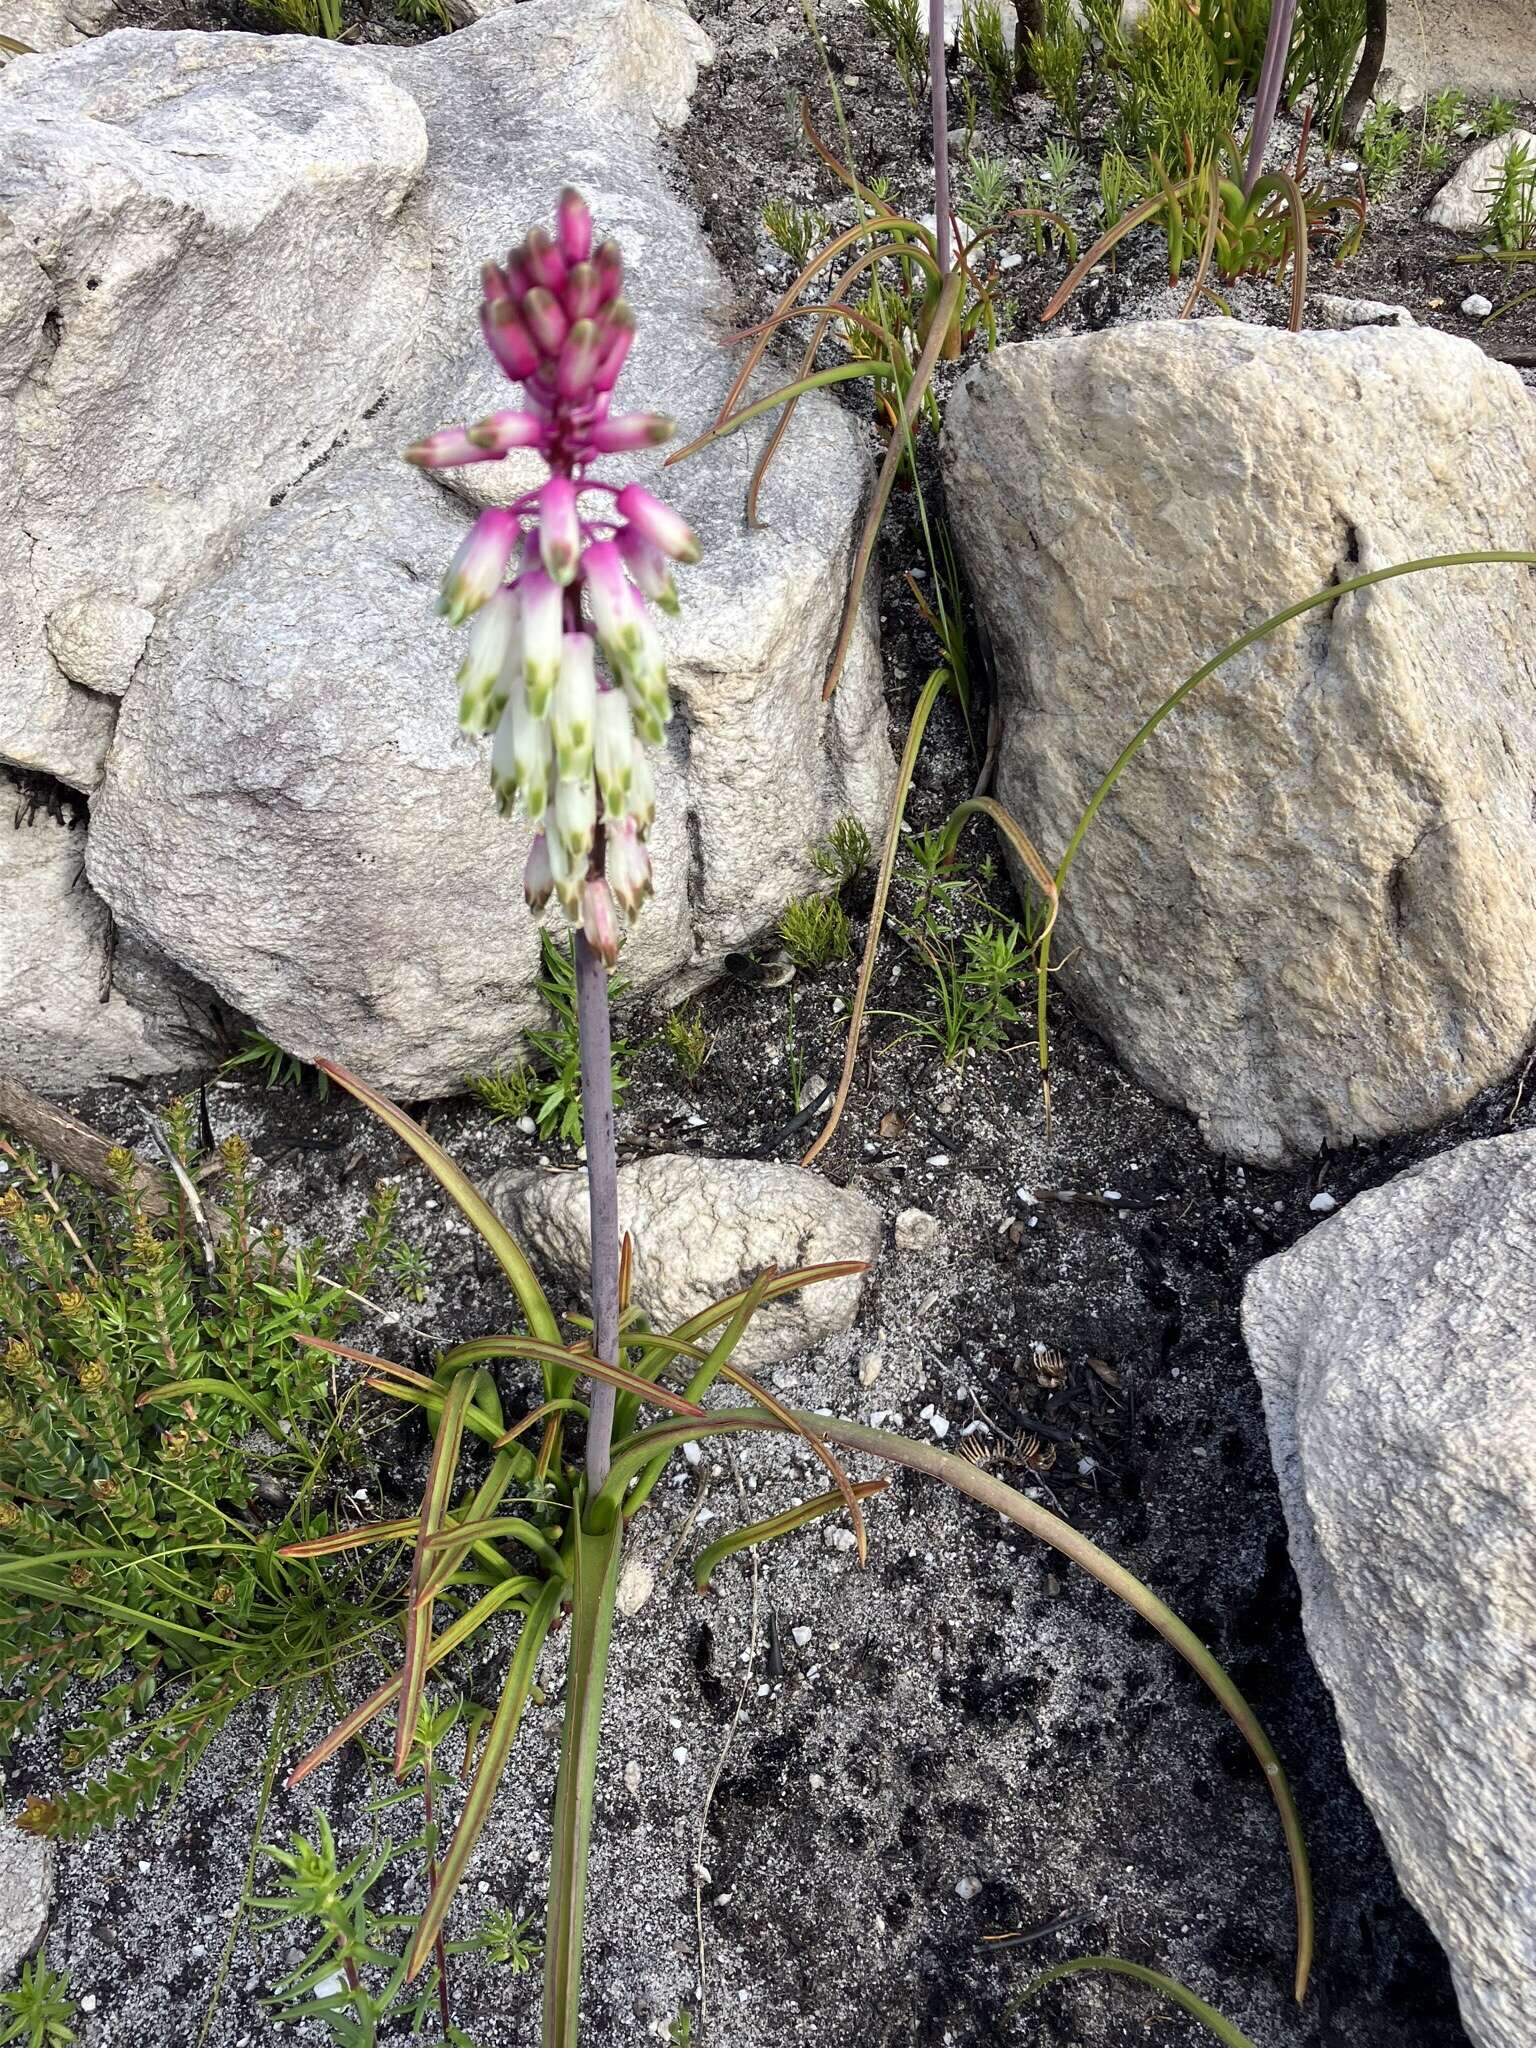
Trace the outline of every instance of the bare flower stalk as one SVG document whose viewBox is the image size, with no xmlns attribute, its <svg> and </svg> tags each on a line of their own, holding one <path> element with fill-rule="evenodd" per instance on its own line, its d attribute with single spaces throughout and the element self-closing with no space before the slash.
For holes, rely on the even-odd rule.
<svg viewBox="0 0 1536 2048">
<path fill-rule="evenodd" d="M 1244 197 L 1250 197 L 1262 172 L 1264 157 L 1283 85 L 1298 0 L 1273 0 L 1263 61 L 1257 88 L 1255 108 L 1244 181 Z"/>
<path fill-rule="evenodd" d="M 935 184 L 935 229 L 937 259 L 941 280 L 951 268 L 951 242 L 950 223 L 951 201 L 948 156 L 948 121 L 945 41 L 944 0 L 930 0 L 928 37 L 932 132 Z"/>
<path fill-rule="evenodd" d="M 606 969 L 582 933 L 576 936 L 574 946 L 583 1118 L 588 1171 L 594 1342 L 597 1358 L 610 1365 L 618 1364 L 619 1278 L 620 1254 L 615 1116 L 613 1102 L 610 1019 Z M 611 1383 L 588 1381 L 589 1417 L 585 1464 L 592 1493 L 600 1489 L 608 1476 L 616 1391 Z"/>
</svg>

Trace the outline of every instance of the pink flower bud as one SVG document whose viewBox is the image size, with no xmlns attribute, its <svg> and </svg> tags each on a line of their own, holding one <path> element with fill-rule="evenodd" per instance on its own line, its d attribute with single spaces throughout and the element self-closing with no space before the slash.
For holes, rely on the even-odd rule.
<svg viewBox="0 0 1536 2048">
<path fill-rule="evenodd" d="M 530 412 L 519 410 L 502 410 L 489 416 L 468 429 L 468 440 L 488 459 L 500 458 L 513 449 L 538 446 L 546 433 L 546 423 Z"/>
<path fill-rule="evenodd" d="M 613 542 L 589 542 L 582 557 L 582 575 L 598 637 L 609 661 L 621 675 L 633 655 L 639 652 L 644 611 L 639 596 L 624 574 L 620 552 Z"/>
<path fill-rule="evenodd" d="M 601 356 L 604 338 L 596 322 L 589 319 L 580 319 L 571 327 L 559 357 L 556 372 L 556 390 L 559 397 L 569 399 L 581 397 L 588 391 Z"/>
<path fill-rule="evenodd" d="M 600 877 L 587 879 L 581 890 L 581 924 L 588 944 L 610 968 L 617 962 L 619 949 L 619 933 L 612 894 L 606 881 Z"/>
<path fill-rule="evenodd" d="M 547 716 L 550 698 L 558 678 L 563 630 L 563 605 L 561 589 L 540 569 L 526 573 L 519 585 L 522 669 L 531 714 L 541 719 Z"/>
<path fill-rule="evenodd" d="M 607 310 L 606 323 L 609 333 L 593 381 L 595 389 L 600 392 L 611 392 L 616 384 L 634 338 L 635 326 L 633 311 L 625 300 L 617 300 Z"/>
<path fill-rule="evenodd" d="M 558 357 L 570 325 L 559 301 L 549 289 L 535 286 L 524 297 L 522 310 L 528 329 L 542 354 L 551 359 Z"/>
<path fill-rule="evenodd" d="M 619 515 L 633 526 L 639 535 L 672 559 L 687 562 L 696 562 L 699 556 L 699 544 L 696 536 L 679 515 L 639 484 L 630 483 L 617 495 L 616 508 Z"/>
<path fill-rule="evenodd" d="M 633 525 L 623 525 L 617 532 L 615 539 L 629 574 L 645 598 L 658 604 L 670 614 L 677 614 L 679 607 L 674 580 L 667 560 L 659 548 L 640 534 Z"/>
<path fill-rule="evenodd" d="M 459 466 L 497 459 L 498 451 L 488 450 L 473 439 L 473 431 L 458 426 L 441 428 L 404 450 L 404 460 L 423 469 L 436 469 Z"/>
<path fill-rule="evenodd" d="M 530 909 L 538 913 L 548 902 L 554 886 L 554 877 L 547 834 L 542 829 L 535 834 L 526 862 L 523 879 L 525 899 Z"/>
<path fill-rule="evenodd" d="M 603 304 L 600 277 L 594 265 L 589 262 L 581 261 L 573 265 L 569 272 L 562 298 L 567 314 L 573 321 L 589 318 L 598 312 Z"/>
<path fill-rule="evenodd" d="M 491 507 L 481 513 L 455 555 L 444 581 L 438 609 L 455 625 L 462 623 L 485 603 L 502 583 L 520 527 L 516 515 L 506 508 Z"/>
<path fill-rule="evenodd" d="M 484 300 L 488 303 L 511 296 L 508 280 L 502 268 L 493 261 L 486 261 L 482 266 L 482 287 Z"/>
<path fill-rule="evenodd" d="M 542 561 L 549 576 L 557 585 L 567 585 L 575 575 L 581 552 L 581 535 L 575 486 L 568 476 L 557 475 L 549 478 L 540 490 L 538 502 L 538 528 Z"/>
<path fill-rule="evenodd" d="M 597 248 L 591 260 L 600 280 L 601 296 L 600 303 L 605 306 L 618 298 L 623 283 L 623 263 L 622 254 L 617 243 L 608 238 Z"/>
<path fill-rule="evenodd" d="M 530 231 L 525 244 L 526 267 L 533 286 L 546 289 L 557 295 L 562 292 L 567 278 L 567 267 L 564 257 L 547 230 L 536 227 Z"/>
<path fill-rule="evenodd" d="M 557 228 L 560 250 L 568 265 L 585 263 L 591 255 L 593 242 L 593 224 L 590 211 L 580 193 L 571 186 L 561 191 L 557 205 Z"/>
<path fill-rule="evenodd" d="M 612 895 L 632 923 L 637 918 L 644 900 L 652 894 L 652 874 L 650 858 L 633 819 L 609 820 L 605 835 L 605 870 Z"/>
<path fill-rule="evenodd" d="M 509 251 L 503 267 L 511 296 L 520 304 L 536 280 L 532 277 L 528 263 L 528 251 L 526 242 Z"/>
<path fill-rule="evenodd" d="M 669 417 L 653 413 L 637 412 L 617 415 L 598 421 L 587 431 L 587 444 L 596 453 L 631 452 L 662 444 L 674 435 L 677 423 Z"/>
<path fill-rule="evenodd" d="M 516 381 L 526 380 L 537 369 L 540 359 L 537 349 L 512 300 L 509 296 L 490 301 L 482 312 L 482 328 L 488 347 L 505 373 Z"/>
</svg>

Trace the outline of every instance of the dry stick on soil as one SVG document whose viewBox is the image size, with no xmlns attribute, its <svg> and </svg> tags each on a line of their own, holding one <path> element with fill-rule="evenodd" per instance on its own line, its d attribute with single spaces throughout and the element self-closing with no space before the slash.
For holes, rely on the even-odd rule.
<svg viewBox="0 0 1536 2048">
<path fill-rule="evenodd" d="M 113 1142 L 65 1111 L 13 1081 L 0 1079 L 0 1126 L 87 1183 L 106 1192 L 115 1192 L 117 1184 L 106 1163 L 108 1154 L 115 1149 Z M 136 1168 L 135 1187 L 147 1215 L 163 1214 L 169 1205 L 158 1175 L 142 1163 Z"/>
</svg>

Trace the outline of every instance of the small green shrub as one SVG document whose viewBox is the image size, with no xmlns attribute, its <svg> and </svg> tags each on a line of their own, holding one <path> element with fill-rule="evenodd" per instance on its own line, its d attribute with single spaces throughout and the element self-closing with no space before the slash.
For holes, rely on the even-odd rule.
<svg viewBox="0 0 1536 2048">
<path fill-rule="evenodd" d="M 889 50 L 909 100 L 916 105 L 925 76 L 928 61 L 927 42 L 922 23 L 919 0 L 861 0 L 873 31 Z"/>
<path fill-rule="evenodd" d="M 22 2048 L 66 2048 L 78 2038 L 73 2025 L 80 2016 L 66 1974 L 53 1972 L 41 1956 L 24 1963 L 15 1989 L 0 1993 L 0 2048 L 13 2043 Z"/>
<path fill-rule="evenodd" d="M 1012 107 L 1014 96 L 1014 66 L 1012 53 L 1005 35 L 998 0 L 965 0 L 959 31 L 959 48 L 964 61 L 982 78 L 994 118 L 1004 118 Z"/>
<path fill-rule="evenodd" d="M 852 939 L 848 918 L 837 897 L 812 894 L 791 900 L 781 913 L 778 930 L 782 945 L 796 966 L 809 971 L 816 971 L 846 960 L 851 953 Z"/>
<path fill-rule="evenodd" d="M 667 1017 L 663 1030 L 664 1044 L 688 1080 L 697 1080 L 712 1048 L 712 1041 L 704 1023 L 702 1011 L 696 1005 L 673 1010 Z"/>
<path fill-rule="evenodd" d="M 322 1098 L 326 1095 L 328 1084 L 325 1075 L 296 1056 L 287 1052 L 266 1034 L 250 1030 L 245 1035 L 240 1049 L 223 1062 L 221 1072 L 236 1073 L 243 1069 L 251 1069 L 253 1078 L 265 1087 L 309 1090 Z"/>
<path fill-rule="evenodd" d="M 229 1137 L 195 1215 L 182 1182 L 167 1171 L 159 1209 L 141 1192 L 131 1152 L 109 1154 L 110 1197 L 70 1182 L 57 1194 L 28 1155 L 0 1140 L 16 1175 L 0 1199 L 0 1325 L 8 1334 L 0 1406 L 0 1754 L 74 1681 L 114 1680 L 63 1739 L 63 1764 L 78 1771 L 119 1756 L 96 1782 L 23 1810 L 23 1827 L 72 1839 L 138 1811 L 175 1785 L 235 1706 L 255 1689 L 331 1665 L 348 1631 L 371 1623 L 315 1564 L 280 1560 L 279 1546 L 319 1525 L 314 1493 L 345 1444 L 326 1362 L 294 1341 L 299 1334 L 333 1338 L 354 1316 L 388 1239 L 395 1190 L 379 1189 L 359 1240 L 332 1263 L 319 1241 L 291 1251 L 280 1229 L 254 1223 L 247 1146 Z M 194 1110 L 181 1101 L 165 1117 L 170 1150 L 192 1186 Z"/>
<path fill-rule="evenodd" d="M 976 151 L 967 158 L 959 179 L 954 209 L 962 222 L 977 232 L 1000 225 L 1007 208 L 1012 188 L 1012 173 L 1005 158 Z"/>
<path fill-rule="evenodd" d="M 1486 233 L 1504 251 L 1522 251 L 1536 242 L 1536 154 L 1526 143 L 1517 143 L 1509 148 L 1496 175 L 1484 193 L 1488 203 L 1485 219 Z"/>
<path fill-rule="evenodd" d="M 1408 163 L 1412 145 L 1411 133 L 1400 123 L 1399 110 L 1392 102 L 1382 101 L 1373 104 L 1362 125 L 1360 140 L 1360 157 L 1371 197 L 1380 197 L 1399 181 Z"/>
<path fill-rule="evenodd" d="M 802 269 L 815 249 L 831 235 L 831 223 L 819 211 L 801 207 L 785 199 L 776 197 L 765 204 L 761 215 L 765 231 L 797 269 Z"/>
<path fill-rule="evenodd" d="M 1496 94 L 1486 102 L 1477 124 L 1480 133 L 1488 138 L 1509 132 L 1516 124 L 1518 110 L 1514 103 Z"/>
<path fill-rule="evenodd" d="M 1088 53 L 1088 41 L 1074 15 L 1069 0 L 1044 0 L 1042 29 L 1027 39 L 1026 61 L 1044 96 L 1051 102 L 1076 137 L 1081 138 L 1083 117 L 1080 95 L 1081 76 Z"/>
</svg>

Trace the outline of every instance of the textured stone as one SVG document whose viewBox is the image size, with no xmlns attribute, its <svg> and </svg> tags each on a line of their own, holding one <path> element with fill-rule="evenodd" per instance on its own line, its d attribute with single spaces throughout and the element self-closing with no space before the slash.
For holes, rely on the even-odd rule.
<svg viewBox="0 0 1536 2048">
<path fill-rule="evenodd" d="M 1536 2035 L 1536 1597 L 1531 1572 L 1536 1526 L 1536 1130 L 1461 1145 L 1366 1194 L 1249 1277 L 1243 1326 L 1263 1395 L 1311 1654 L 1332 1693 L 1351 1769 L 1372 1808 L 1403 1886 L 1449 1955 L 1464 2022 L 1478 2048 L 1529 2048 Z"/>
<path fill-rule="evenodd" d="M 1309 297 L 1308 310 L 1319 326 L 1335 330 L 1346 330 L 1363 326 L 1413 326 L 1417 324 L 1409 310 L 1398 304 L 1366 298 L 1358 298 L 1323 293 Z"/>
<path fill-rule="evenodd" d="M 1169 717 L 1103 803 L 1066 884 L 1057 962 L 1076 1003 L 1148 1086 L 1197 1113 L 1212 1144 L 1261 1163 L 1431 1124 L 1512 1069 L 1536 1022 L 1536 827 L 1529 778 L 1536 747 L 1536 573 L 1512 566 L 1423 573 L 1351 595 L 1312 612 L 1230 663 Z M 1003 711 L 998 791 L 1049 860 L 1059 859 L 1088 799 L 1142 720 L 1223 644 L 1289 603 L 1361 571 L 1443 551 L 1536 547 L 1536 414 L 1516 375 L 1470 344 L 1422 328 L 1292 334 L 1215 321 L 1145 325 L 998 350 L 965 378 L 950 403 L 944 451 L 952 517 L 995 651 Z"/>
<path fill-rule="evenodd" d="M 1429 205 L 1425 217 L 1430 226 L 1477 237 L 1486 231 L 1490 205 L 1497 192 L 1503 165 L 1514 147 L 1524 147 L 1532 161 L 1536 161 L 1536 134 L 1522 127 L 1492 138 L 1472 150 Z"/>
<path fill-rule="evenodd" d="M 92 692 L 122 692 L 144 640 L 122 628 L 131 613 L 150 613 L 211 573 L 238 532 L 318 461 L 388 386 L 424 305 L 430 258 L 423 222 L 403 205 L 425 157 L 425 130 L 415 102 L 366 57 L 312 39 L 126 31 L 43 58 L 17 60 L 0 73 L 0 323 L 0 651 L 15 673 L 0 701 L 0 759 L 46 771 L 86 790 L 95 783 L 112 729 L 112 707 Z M 82 607 L 114 611 L 115 630 L 95 633 L 82 674 L 58 650 L 81 630 Z"/>
<path fill-rule="evenodd" d="M 1383 90 L 1403 106 L 1418 105 L 1428 93 L 1452 86 L 1477 95 L 1498 94 L 1507 98 L 1536 98 L 1536 34 L 1529 0 L 1437 0 L 1432 9 L 1398 1 L 1388 8 L 1388 35 L 1382 82 Z"/>
<path fill-rule="evenodd" d="M 7 0 L 0 26 L 5 34 L 37 53 L 51 52 L 103 32 L 110 26 L 114 11 L 113 0 Z M 1 51 L 0 62 L 7 61 Z"/>
<path fill-rule="evenodd" d="M 47 1092 L 66 1092 L 112 1078 L 135 1079 L 172 1071 L 193 1056 L 196 1011 L 183 1016 L 173 996 L 152 975 L 140 985 L 136 1002 L 115 983 L 111 926 L 106 909 L 83 880 L 86 827 L 37 805 L 20 785 L 0 771 L 0 1074 Z"/>
<path fill-rule="evenodd" d="M 438 481 L 405 468 L 397 451 L 431 425 L 489 412 L 508 390 L 480 343 L 474 314 L 480 260 L 549 209 L 560 184 L 574 177 L 625 251 L 640 329 L 620 397 L 676 414 L 687 432 L 708 424 L 734 371 L 709 314 L 728 294 L 696 222 L 672 194 L 650 127 L 684 108 L 703 40 L 683 11 L 645 0 L 531 0 L 433 45 L 374 57 L 422 108 L 431 144 L 413 215 L 434 249 L 433 289 L 396 390 L 338 453 L 235 542 L 222 572 L 163 613 L 128 694 L 90 836 L 90 874 L 128 932 L 198 977 L 296 1053 L 330 1053 L 405 1094 L 443 1093 L 508 1053 L 539 1014 L 537 937 L 520 904 L 528 828 L 498 819 L 487 788 L 485 747 L 455 729 L 457 637 L 432 616 L 433 591 L 478 502 L 514 496 L 533 472 L 515 460 Z M 670 473 L 658 485 L 704 538 L 704 560 L 679 576 L 683 615 L 664 625 L 678 712 L 657 769 L 656 890 L 625 952 L 631 987 L 678 994 L 772 924 L 786 899 L 820 884 L 807 851 L 845 813 L 877 827 L 893 776 L 871 614 L 864 614 L 845 681 L 829 706 L 820 701 L 867 477 L 860 430 L 832 403 L 801 406 L 764 493 L 760 529 L 742 526 L 743 493 L 758 440 L 745 433 Z M 656 469 L 655 456 L 608 463 L 610 475 Z"/>
<path fill-rule="evenodd" d="M 622 1167 L 619 1173 L 620 1224 L 635 1239 L 634 1299 L 658 1331 L 668 1332 L 702 1309 L 744 1287 L 771 1263 L 783 1271 L 830 1261 L 877 1259 L 881 1236 L 880 1213 L 863 1197 L 785 1163 L 660 1154 Z M 494 1177 L 487 1193 L 543 1278 L 554 1277 L 578 1294 L 586 1289 L 590 1246 L 586 1174 L 509 1169 Z M 807 1287 L 759 1309 L 733 1356 L 753 1369 L 783 1359 L 851 1326 L 857 1313 L 862 1278 L 851 1276 Z"/>
<path fill-rule="evenodd" d="M 54 1890 L 54 1852 L 51 1843 L 25 1834 L 0 1820 L 0 1983 L 5 1983 L 40 1944 L 46 1931 Z"/>
</svg>

